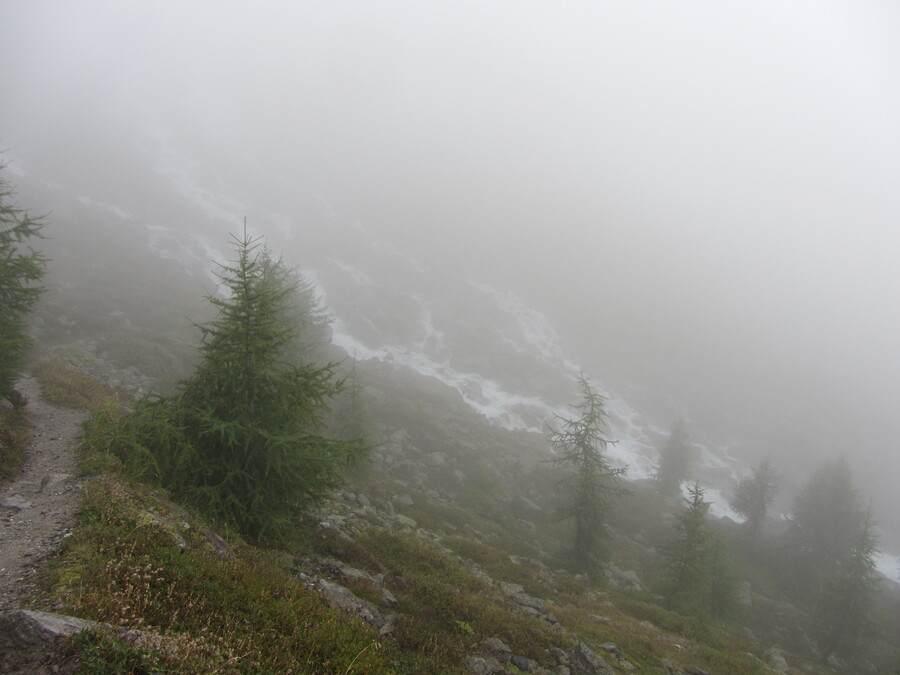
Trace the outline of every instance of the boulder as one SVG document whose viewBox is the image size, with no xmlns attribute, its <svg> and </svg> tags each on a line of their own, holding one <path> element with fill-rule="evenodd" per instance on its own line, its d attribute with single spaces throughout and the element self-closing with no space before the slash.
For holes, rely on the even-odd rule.
<svg viewBox="0 0 900 675">
<path fill-rule="evenodd" d="M 547 603 L 543 600 L 530 595 L 526 593 L 521 585 L 517 584 L 499 581 L 498 584 L 500 588 L 507 597 L 511 601 L 523 609 L 531 609 L 539 612 L 545 609 Z"/>
<path fill-rule="evenodd" d="M 11 496 L 0 502 L 0 507 L 9 509 L 13 509 L 17 511 L 28 509 L 32 505 L 30 501 L 16 494 Z"/>
<path fill-rule="evenodd" d="M 306 564 L 310 564 L 318 571 L 333 579 L 351 587 L 364 588 L 379 595 L 379 604 L 385 607 L 396 607 L 399 603 L 390 591 L 384 587 L 383 582 L 364 571 L 346 564 L 339 560 L 329 557 L 315 557 L 308 560 Z"/>
<path fill-rule="evenodd" d="M 496 637 L 490 637 L 485 640 L 483 644 L 484 650 L 488 652 L 500 661 L 506 663 L 510 661 L 512 656 L 512 651 L 502 640 Z"/>
<path fill-rule="evenodd" d="M 476 675 L 493 675 L 507 672 L 506 670 L 496 658 L 488 656 L 479 656 L 475 655 L 468 658 L 467 663 L 469 670 Z"/>
<path fill-rule="evenodd" d="M 0 673 L 44 673 L 54 672 L 53 666 L 57 658 L 58 651 L 64 640 L 77 632 L 102 627 L 94 622 L 62 615 L 28 610 L 18 610 L 0 614 Z"/>
<path fill-rule="evenodd" d="M 590 649 L 584 642 L 580 642 L 576 648 L 569 656 L 569 669 L 573 675 L 615 675 L 615 671 L 608 665 L 604 659 Z"/>
<path fill-rule="evenodd" d="M 613 586 L 630 590 L 640 591 L 643 587 L 640 579 L 635 571 L 631 570 L 623 571 L 619 569 L 613 564 L 609 564 L 606 571 L 608 577 Z"/>
<path fill-rule="evenodd" d="M 533 673 L 537 665 L 534 661 L 522 655 L 515 654 L 511 656 L 510 663 L 521 671 L 527 673 Z"/>
<path fill-rule="evenodd" d="M 350 589 L 325 579 L 298 571 L 296 575 L 303 580 L 308 588 L 317 590 L 325 603 L 330 607 L 358 617 L 384 634 L 392 632 L 394 628 L 395 615 L 383 617 L 374 604 L 358 597 Z"/>
</svg>

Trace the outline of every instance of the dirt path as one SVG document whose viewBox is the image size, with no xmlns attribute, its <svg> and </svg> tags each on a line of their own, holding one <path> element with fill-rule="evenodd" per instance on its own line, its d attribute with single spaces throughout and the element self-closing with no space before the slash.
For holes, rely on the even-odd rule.
<svg viewBox="0 0 900 675">
<path fill-rule="evenodd" d="M 16 608 L 21 600 L 32 590 L 34 573 L 42 560 L 57 547 L 71 527 L 73 517 L 80 500 L 82 486 L 77 479 L 77 469 L 73 446 L 81 431 L 80 422 L 86 417 L 84 412 L 60 407 L 44 401 L 35 380 L 24 376 L 17 387 L 28 399 L 27 414 L 36 429 L 23 470 L 15 481 L 0 487 L 0 612 Z"/>
</svg>

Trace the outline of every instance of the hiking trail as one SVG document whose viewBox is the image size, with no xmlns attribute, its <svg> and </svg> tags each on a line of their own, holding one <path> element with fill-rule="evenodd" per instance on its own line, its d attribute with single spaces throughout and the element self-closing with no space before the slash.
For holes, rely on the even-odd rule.
<svg viewBox="0 0 900 675">
<path fill-rule="evenodd" d="M 0 612 L 18 608 L 21 601 L 33 591 L 35 573 L 40 565 L 71 531 L 74 515 L 81 499 L 82 485 L 78 477 L 74 446 L 81 433 L 81 423 L 86 417 L 85 411 L 66 408 L 44 401 L 37 383 L 32 377 L 22 376 L 16 388 L 27 398 L 26 415 L 35 428 L 21 473 L 11 482 L 0 486 Z"/>
</svg>

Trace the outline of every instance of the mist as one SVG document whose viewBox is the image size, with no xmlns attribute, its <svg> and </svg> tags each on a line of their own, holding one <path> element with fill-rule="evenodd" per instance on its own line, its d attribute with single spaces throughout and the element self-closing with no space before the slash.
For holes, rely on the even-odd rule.
<svg viewBox="0 0 900 675">
<path fill-rule="evenodd" d="M 890 494 L 900 463 L 894 444 L 900 433 L 895 407 L 900 395 L 898 290 L 900 245 L 900 9 L 891 2 L 806 2 L 732 6 L 712 2 L 492 3 L 220 3 L 8 2 L 0 6 L 0 143 L 26 172 L 114 196 L 128 181 L 123 150 L 142 146 L 156 130 L 197 147 L 217 147 L 230 158 L 228 172 L 251 167 L 320 197 L 336 213 L 409 250 L 430 268 L 513 288 L 552 317 L 587 371 L 616 385 L 650 387 L 676 402 L 674 411 L 726 442 L 737 438 L 748 459 L 770 454 L 779 463 L 845 454 L 885 511 L 900 506 Z"/>
</svg>

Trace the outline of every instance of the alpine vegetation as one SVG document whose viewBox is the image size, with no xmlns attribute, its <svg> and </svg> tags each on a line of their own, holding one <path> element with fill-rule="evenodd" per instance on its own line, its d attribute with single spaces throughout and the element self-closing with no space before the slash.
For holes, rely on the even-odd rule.
<svg viewBox="0 0 900 675">
<path fill-rule="evenodd" d="M 252 540 L 276 541 L 285 534 L 298 511 L 341 483 L 343 469 L 366 449 L 362 439 L 333 439 L 321 434 L 329 400 L 341 391 L 345 382 L 338 374 L 338 363 L 319 364 L 290 358 L 302 352 L 298 326 L 318 325 L 321 313 L 317 306 L 298 307 L 294 300 L 312 297 L 300 288 L 298 275 L 246 233 L 233 241 L 236 259 L 218 271 L 226 296 L 206 295 L 218 315 L 200 328 L 199 364 L 174 395 L 145 400 L 108 430 L 110 442 L 133 473 L 159 482 L 177 497 L 233 527 Z"/>
</svg>

